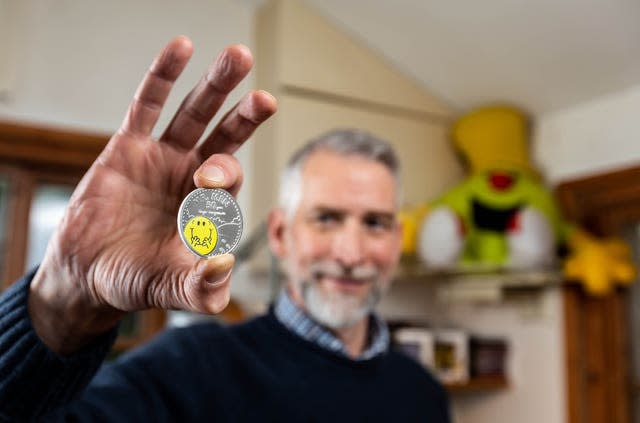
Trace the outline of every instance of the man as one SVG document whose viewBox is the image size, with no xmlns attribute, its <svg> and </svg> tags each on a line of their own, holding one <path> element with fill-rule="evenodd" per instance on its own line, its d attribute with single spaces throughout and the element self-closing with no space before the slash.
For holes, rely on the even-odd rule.
<svg viewBox="0 0 640 423">
<path fill-rule="evenodd" d="M 229 280 L 234 257 L 229 254 L 199 261 L 181 243 L 174 222 L 181 199 L 196 186 L 239 191 L 243 172 L 231 153 L 248 138 L 255 128 L 275 111 L 275 99 L 260 90 L 246 95 L 202 143 L 197 141 L 230 90 L 248 73 L 252 60 L 249 50 L 239 45 L 227 48 L 186 98 L 162 136 L 156 141 L 149 136 L 171 87 L 191 54 L 191 43 L 183 36 L 172 41 L 153 63 L 136 94 L 124 122 L 74 192 L 65 217 L 49 245 L 44 261 L 35 274 L 28 275 L 3 295 L 0 304 L 0 416 L 6 420 L 169 421 L 448 421 L 447 399 L 441 387 L 414 362 L 388 350 L 388 332 L 383 322 L 371 310 L 388 284 L 400 250 L 400 229 L 394 215 L 398 202 L 397 160 L 386 144 L 358 131 L 336 132 L 318 140 L 297 154 L 284 174 L 280 208 L 269 216 L 269 238 L 272 249 L 283 261 L 288 277 L 286 290 L 268 314 L 237 326 L 223 327 L 210 323 L 169 331 L 97 372 L 115 336 L 118 322 L 126 312 L 152 307 L 178 308 L 207 313 L 221 312 L 229 300 Z"/>
</svg>

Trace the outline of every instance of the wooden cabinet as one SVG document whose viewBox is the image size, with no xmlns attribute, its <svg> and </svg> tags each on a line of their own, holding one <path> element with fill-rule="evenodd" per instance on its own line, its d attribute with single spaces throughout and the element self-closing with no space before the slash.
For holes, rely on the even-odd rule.
<svg viewBox="0 0 640 423">
<path fill-rule="evenodd" d="M 624 422 L 637 421 L 640 416 L 640 400 L 637 371 L 640 367 L 638 359 L 631 347 L 639 326 L 633 321 L 634 298 L 639 298 L 637 281 L 635 285 L 629 288 L 619 288 L 605 297 L 587 296 L 579 285 L 566 284 L 563 290 L 566 341 L 567 396 L 568 422 Z M 557 196 L 566 217 L 597 235 L 622 237 L 637 233 L 637 226 L 640 221 L 640 167 L 636 166 L 564 182 L 557 188 Z"/>
<path fill-rule="evenodd" d="M 0 122 L 0 288 L 6 288 L 41 260 L 48 240 L 75 186 L 109 140 L 107 136 Z M 146 340 L 164 327 L 164 312 L 157 309 L 134 314 L 122 323 L 121 335 L 116 342 L 115 350 L 124 350 Z"/>
</svg>

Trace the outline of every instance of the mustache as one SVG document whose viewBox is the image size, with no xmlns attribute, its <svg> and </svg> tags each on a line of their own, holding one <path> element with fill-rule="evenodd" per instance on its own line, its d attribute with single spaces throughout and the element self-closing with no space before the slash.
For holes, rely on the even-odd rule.
<svg viewBox="0 0 640 423">
<path fill-rule="evenodd" d="M 366 264 L 355 266 L 346 266 L 334 261 L 321 261 L 312 264 L 310 267 L 310 274 L 314 279 L 318 279 L 323 276 L 338 278 L 360 280 L 364 281 L 371 280 L 377 280 L 380 276 L 379 270 L 374 266 L 370 264 Z"/>
</svg>

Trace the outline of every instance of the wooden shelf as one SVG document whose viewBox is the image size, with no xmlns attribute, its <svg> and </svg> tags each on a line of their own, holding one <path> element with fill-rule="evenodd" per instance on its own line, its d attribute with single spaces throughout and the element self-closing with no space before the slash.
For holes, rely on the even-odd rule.
<svg viewBox="0 0 640 423">
<path fill-rule="evenodd" d="M 452 394 L 462 393 L 483 392 L 495 390 L 500 390 L 508 388 L 509 384 L 504 376 L 485 376 L 481 377 L 473 378 L 464 383 L 452 383 L 444 385 L 447 391 Z"/>
<path fill-rule="evenodd" d="M 414 282 L 435 284 L 438 299 L 447 302 L 468 301 L 499 302 L 504 299 L 506 293 L 530 292 L 539 292 L 544 288 L 561 284 L 564 279 L 559 267 L 536 268 L 520 270 L 516 270 L 494 265 L 464 266 L 449 270 L 434 270 L 426 267 L 416 259 L 408 258 L 403 258 L 395 275 L 395 279 L 400 282 Z"/>
</svg>

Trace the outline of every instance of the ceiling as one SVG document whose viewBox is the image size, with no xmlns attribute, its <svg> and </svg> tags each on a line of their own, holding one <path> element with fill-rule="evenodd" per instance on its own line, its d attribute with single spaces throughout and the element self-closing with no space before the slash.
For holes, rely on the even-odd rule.
<svg viewBox="0 0 640 423">
<path fill-rule="evenodd" d="M 520 105 L 537 115 L 563 109 L 640 83 L 640 0 L 494 0 L 473 1 L 447 0 L 306 0 L 317 10 L 380 53 L 435 94 L 441 97 L 457 108 L 464 109 L 492 101 L 509 101 Z"/>
</svg>

